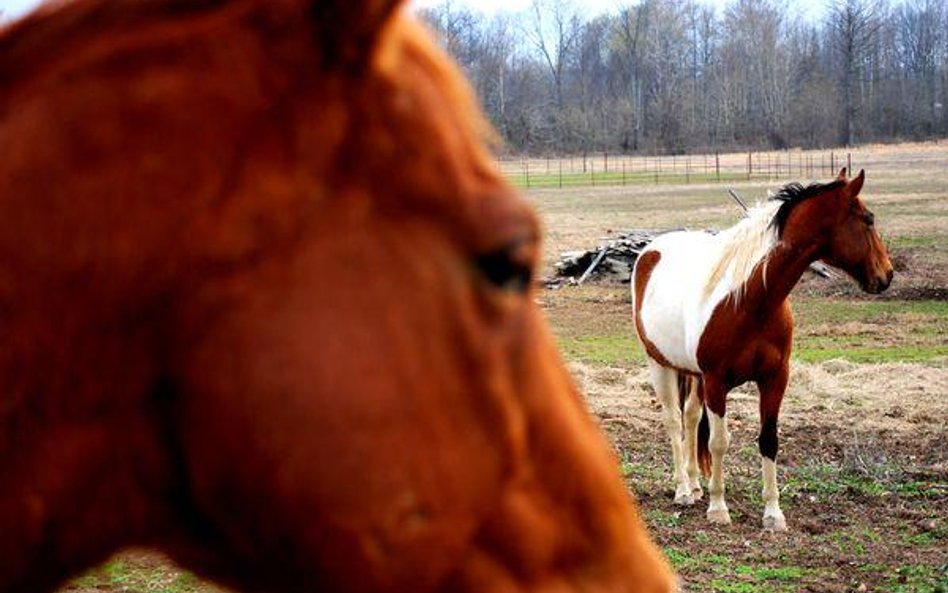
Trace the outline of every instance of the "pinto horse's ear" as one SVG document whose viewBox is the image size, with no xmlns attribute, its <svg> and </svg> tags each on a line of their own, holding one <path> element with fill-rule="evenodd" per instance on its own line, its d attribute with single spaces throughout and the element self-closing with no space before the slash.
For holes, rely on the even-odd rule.
<svg viewBox="0 0 948 593">
<path fill-rule="evenodd" d="M 857 176 L 849 183 L 849 191 L 851 196 L 857 196 L 862 188 L 865 178 L 865 174 L 864 169 L 861 169 Z"/>
<path fill-rule="evenodd" d="M 837 177 L 837 180 L 843 180 L 843 181 L 847 180 L 847 169 L 848 168 L 844 167 L 840 169 L 840 170 Z"/>
<path fill-rule="evenodd" d="M 310 10 L 324 54 L 324 62 L 326 66 L 343 68 L 358 71 L 366 65 L 371 57 L 379 37 L 386 24 L 393 18 L 403 1 L 399 0 L 310 0 Z"/>
</svg>

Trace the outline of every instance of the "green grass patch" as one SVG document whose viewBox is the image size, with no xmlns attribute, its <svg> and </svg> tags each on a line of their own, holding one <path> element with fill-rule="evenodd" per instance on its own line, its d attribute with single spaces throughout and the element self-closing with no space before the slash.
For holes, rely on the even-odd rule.
<svg viewBox="0 0 948 593">
<path fill-rule="evenodd" d="M 881 590 L 890 593 L 948 593 L 948 564 L 939 566 L 923 565 L 904 565 L 897 568 L 894 574 L 888 574 Z"/>
<path fill-rule="evenodd" d="M 937 248 L 945 248 L 948 241 L 944 235 L 921 235 L 913 236 L 901 235 L 893 237 L 887 241 L 889 249 Z"/>
<path fill-rule="evenodd" d="M 806 569 L 796 566 L 762 566 L 746 564 L 734 564 L 732 557 L 725 562 L 723 556 L 708 567 L 718 575 L 710 581 L 711 591 L 723 593 L 789 593 L 798 589 L 796 585 L 807 573 Z"/>
<path fill-rule="evenodd" d="M 932 532 L 921 532 L 923 533 L 905 534 L 902 535 L 902 541 L 909 545 L 916 546 L 926 547 L 935 545 L 940 540 L 936 533 Z"/>
<path fill-rule="evenodd" d="M 736 574 L 749 575 L 758 580 L 796 581 L 804 577 L 805 571 L 801 568 L 796 566 L 774 567 L 764 567 L 744 565 L 738 565 L 735 570 Z"/>
<path fill-rule="evenodd" d="M 699 562 L 689 554 L 673 547 L 666 547 L 663 551 L 670 562 L 676 571 L 685 571 L 692 570 Z"/>
<path fill-rule="evenodd" d="M 649 525 L 666 528 L 671 527 L 677 527 L 681 525 L 681 512 L 668 512 L 657 509 L 648 509 L 645 514 L 646 519 Z"/>
<path fill-rule="evenodd" d="M 758 584 L 740 581 L 736 582 L 729 579 L 716 578 L 711 580 L 710 584 L 712 592 L 721 593 L 763 593 L 765 592 L 770 593 L 774 590 L 769 587 L 762 587 Z"/>
<path fill-rule="evenodd" d="M 735 562 L 735 558 L 726 554 L 704 554 L 696 556 L 673 546 L 669 546 L 663 549 L 675 570 L 687 579 L 687 575 L 711 576 L 710 580 L 703 583 L 701 587 L 694 589 L 686 585 L 686 590 L 696 590 L 726 593 L 789 593 L 797 590 L 800 582 L 808 573 L 807 569 L 797 566 L 761 566 Z"/>
<path fill-rule="evenodd" d="M 589 335 L 587 336 L 565 336 L 559 338 L 559 346 L 567 359 L 613 366 L 625 366 L 645 364 L 645 356 L 637 340 L 632 335 Z"/>
<path fill-rule="evenodd" d="M 933 323 L 941 322 L 948 325 L 948 301 L 902 301 L 896 300 L 892 301 L 872 300 L 861 301 L 830 299 L 823 297 L 793 296 L 793 304 L 797 323 L 804 323 L 814 325 L 821 323 L 835 323 L 851 321 L 859 321 L 868 323 L 896 322 L 907 317 L 915 318 L 922 317 Z"/>
<path fill-rule="evenodd" d="M 905 362 L 932 363 L 948 356 L 948 301 L 846 301 L 816 297 L 801 297 L 793 299 L 797 326 L 795 330 L 794 357 L 801 361 L 815 363 L 838 358 L 860 363 Z"/>
<path fill-rule="evenodd" d="M 620 471 L 623 477 L 639 483 L 654 483 L 663 481 L 664 475 L 664 466 L 659 466 L 652 464 L 637 463 L 624 460 L 620 462 Z"/>
<path fill-rule="evenodd" d="M 830 345 L 820 346 L 804 343 L 796 349 L 794 354 L 796 359 L 809 363 L 817 363 L 835 359 L 843 359 L 856 363 L 870 363 L 903 362 L 923 363 L 932 362 L 948 356 L 948 346 L 900 346 L 890 347 L 884 346 L 874 347 L 862 346 Z"/>
<path fill-rule="evenodd" d="M 784 492 L 791 496 L 803 496 L 807 495 L 830 496 L 843 493 L 871 497 L 880 497 L 899 491 L 899 474 L 895 469 L 887 474 L 887 468 L 879 467 L 877 472 L 872 475 L 845 469 L 833 465 L 820 463 L 816 464 L 799 466 L 787 469 Z"/>
</svg>

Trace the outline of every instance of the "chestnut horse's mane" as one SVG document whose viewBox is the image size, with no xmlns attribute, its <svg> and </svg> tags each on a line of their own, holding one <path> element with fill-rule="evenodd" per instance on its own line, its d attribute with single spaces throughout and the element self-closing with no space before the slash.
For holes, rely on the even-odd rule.
<svg viewBox="0 0 948 593">
<path fill-rule="evenodd" d="M 805 186 L 799 183 L 789 183 L 768 198 L 769 200 L 782 202 L 771 222 L 771 226 L 777 231 L 778 237 L 782 236 L 786 224 L 793 210 L 804 201 L 828 191 L 834 190 L 845 185 L 845 180 L 838 179 L 828 183 L 812 183 Z"/>
</svg>

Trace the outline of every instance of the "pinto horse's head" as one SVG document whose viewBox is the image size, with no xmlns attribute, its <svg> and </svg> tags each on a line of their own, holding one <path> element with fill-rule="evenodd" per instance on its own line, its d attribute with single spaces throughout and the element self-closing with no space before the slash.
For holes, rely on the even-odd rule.
<svg viewBox="0 0 948 593">
<path fill-rule="evenodd" d="M 837 179 L 839 185 L 832 199 L 833 211 L 827 214 L 831 221 L 831 234 L 826 253 L 822 259 L 828 264 L 843 270 L 857 281 L 864 291 L 874 294 L 880 293 L 887 289 L 893 279 L 894 271 L 887 251 L 876 229 L 874 215 L 858 197 L 866 176 L 863 169 L 852 181 L 847 178 L 846 169 L 842 168 Z"/>
<path fill-rule="evenodd" d="M 850 181 L 844 167 L 835 180 L 826 184 L 815 184 L 805 187 L 795 184 L 786 187 L 776 197 L 784 202 L 774 220 L 782 240 L 816 250 L 815 258 L 844 271 L 858 282 L 864 291 L 875 294 L 880 293 L 890 286 L 894 271 L 886 249 L 876 229 L 874 216 L 859 197 L 865 178 L 863 169 Z"/>
<path fill-rule="evenodd" d="M 0 38 L 0 298 L 4 327 L 0 364 L 0 591 L 42 591 L 126 545 L 156 546 L 187 567 L 240 589 L 360 591 L 669 591 L 668 567 L 650 541 L 619 477 L 615 460 L 560 360 L 534 299 L 532 282 L 540 247 L 537 219 L 502 179 L 484 146 L 490 134 L 458 72 L 394 0 L 81 0 L 48 7 L 7 29 Z"/>
</svg>

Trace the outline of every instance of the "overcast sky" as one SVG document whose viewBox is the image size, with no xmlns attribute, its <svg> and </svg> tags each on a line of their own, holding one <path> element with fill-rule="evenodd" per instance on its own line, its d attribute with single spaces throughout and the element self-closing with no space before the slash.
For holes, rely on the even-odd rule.
<svg viewBox="0 0 948 593">
<path fill-rule="evenodd" d="M 492 13 L 502 9 L 516 11 L 524 9 L 530 5 L 530 0 L 450 0 L 457 6 L 476 8 L 485 12 Z M 576 5 L 582 7 L 587 14 L 594 15 L 609 11 L 616 11 L 617 7 L 636 3 L 632 0 L 576 0 Z M 0 0 L 0 10 L 5 18 L 13 18 L 23 14 L 33 7 L 39 4 L 39 0 Z M 826 0 L 798 0 L 791 3 L 793 6 L 805 12 L 808 17 L 817 17 L 822 15 Z M 411 4 L 418 6 L 430 6 L 438 4 L 443 0 L 411 0 Z M 732 0 L 702 0 L 721 8 Z"/>
<path fill-rule="evenodd" d="M 523 10 L 530 6 L 532 0 L 451 0 L 452 4 L 458 7 L 465 7 L 482 11 L 488 13 L 493 13 L 501 10 L 514 11 Z M 581 7 L 584 13 L 591 16 L 598 15 L 607 12 L 617 12 L 620 7 L 638 4 L 638 0 L 574 0 L 575 6 Z M 817 18 L 823 15 L 827 0 L 796 0 L 788 3 L 795 9 L 801 11 L 803 15 L 809 18 Z M 702 3 L 715 6 L 720 11 L 728 4 L 737 0 L 697 0 Z M 439 5 L 443 0 L 411 0 L 411 5 L 426 7 Z"/>
</svg>

